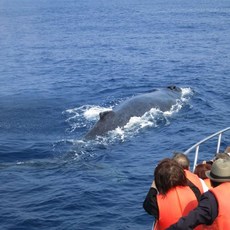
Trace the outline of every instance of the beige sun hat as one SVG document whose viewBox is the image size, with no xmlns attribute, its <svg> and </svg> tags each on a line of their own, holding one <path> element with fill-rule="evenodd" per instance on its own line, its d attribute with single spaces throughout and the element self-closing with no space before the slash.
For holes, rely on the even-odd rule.
<svg viewBox="0 0 230 230">
<path fill-rule="evenodd" d="M 223 159 L 219 159 L 215 161 L 214 162 L 212 165 L 211 170 L 205 172 L 206 176 L 212 180 L 212 181 L 221 182 L 226 182 L 230 181 L 230 160 Z"/>
</svg>

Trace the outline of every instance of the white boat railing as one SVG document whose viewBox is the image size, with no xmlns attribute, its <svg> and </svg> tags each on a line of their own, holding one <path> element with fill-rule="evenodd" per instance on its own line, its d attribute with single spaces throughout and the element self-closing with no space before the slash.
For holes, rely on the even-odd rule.
<svg viewBox="0 0 230 230">
<path fill-rule="evenodd" d="M 218 135 L 219 135 L 217 144 L 217 148 L 216 153 L 219 153 L 220 147 L 221 142 L 222 134 L 227 131 L 230 130 L 230 127 L 228 127 L 215 133 L 209 136 L 198 142 L 185 151 L 184 154 L 186 154 L 186 155 L 192 151 L 194 148 L 195 150 L 195 156 L 193 166 L 193 170 L 194 172 L 197 162 L 198 158 L 199 150 L 200 145 L 205 142 Z"/>
</svg>

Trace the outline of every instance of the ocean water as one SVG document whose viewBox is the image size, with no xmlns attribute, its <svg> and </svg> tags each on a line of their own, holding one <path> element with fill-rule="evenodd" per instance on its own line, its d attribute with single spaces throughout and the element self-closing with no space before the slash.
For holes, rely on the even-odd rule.
<svg viewBox="0 0 230 230">
<path fill-rule="evenodd" d="M 37 1 L 27 0 L 0 0 L 0 176 L 1 180 L 0 193 L 0 229 L 31 229 L 122 230 L 131 229 L 136 230 L 151 229 L 153 220 L 141 207 L 153 179 L 153 170 L 157 163 L 165 157 L 171 157 L 174 151 L 183 151 L 208 135 L 229 126 L 230 108 L 230 45 L 229 41 L 230 29 L 230 2 L 226 0 L 200 0 L 182 1 L 118 0 L 114 1 L 98 0 Z M 114 131 L 108 137 L 93 141 L 84 141 L 83 136 L 97 120 L 99 112 L 112 108 L 132 96 L 158 88 L 163 88 L 169 85 L 177 85 L 183 89 L 183 96 L 176 107 L 166 113 L 153 109 L 140 118 L 133 117 L 126 127 Z M 199 161 L 212 158 L 215 152 L 216 139 L 201 147 Z M 221 151 L 230 144 L 228 133 L 222 137 Z M 194 155 L 188 155 L 192 161 Z"/>
</svg>

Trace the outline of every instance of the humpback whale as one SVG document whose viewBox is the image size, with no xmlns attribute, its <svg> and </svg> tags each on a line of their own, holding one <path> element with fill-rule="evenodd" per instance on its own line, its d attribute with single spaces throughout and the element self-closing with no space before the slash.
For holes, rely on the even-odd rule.
<svg viewBox="0 0 230 230">
<path fill-rule="evenodd" d="M 182 92 L 180 88 L 175 86 L 167 86 L 169 87 L 154 90 L 153 92 L 141 94 L 136 96 L 134 96 L 118 105 L 113 108 L 115 109 L 102 112 L 99 115 L 100 119 L 96 123 L 90 131 L 85 135 L 85 139 L 94 139 L 98 136 L 102 136 L 106 135 L 109 131 L 114 130 L 118 127 L 122 127 L 126 125 L 129 121 L 131 117 L 136 116 L 140 117 L 153 108 L 157 108 L 163 112 L 168 111 L 172 108 L 172 106 L 176 104 L 176 100 L 180 99 Z"/>
</svg>

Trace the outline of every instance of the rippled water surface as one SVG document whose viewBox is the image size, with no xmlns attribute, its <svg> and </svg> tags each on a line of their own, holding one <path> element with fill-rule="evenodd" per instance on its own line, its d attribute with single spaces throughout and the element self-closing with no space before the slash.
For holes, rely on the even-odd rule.
<svg viewBox="0 0 230 230">
<path fill-rule="evenodd" d="M 230 2 L 226 0 L 177 1 L 123 0 L 110 1 L 70 0 L 64 1 L 0 0 L 0 130 L 0 229 L 74 229 L 81 230 L 100 229 L 129 230 L 151 229 L 153 218 L 143 211 L 142 204 L 153 179 L 153 170 L 157 162 L 165 157 L 171 157 L 173 151 L 183 151 L 202 138 L 228 126 L 230 113 L 230 46 L 229 42 L 230 26 Z M 112 108 L 133 96 L 159 88 L 163 88 L 169 85 L 176 85 L 182 88 L 184 95 L 181 101 L 174 110 L 163 112 L 153 109 L 140 118 L 134 116 L 124 128 L 115 130 L 106 137 L 95 141 L 84 141 L 83 137 L 98 119 L 98 113 Z M 215 151 L 215 140 L 201 147 L 201 155 L 199 160 L 212 158 Z M 222 150 L 229 144 L 229 134 L 223 137 Z"/>
</svg>

